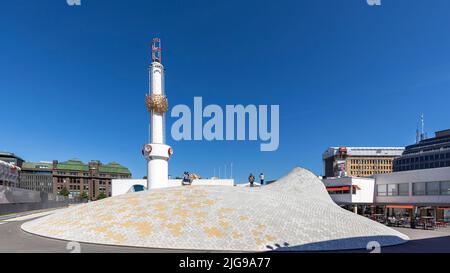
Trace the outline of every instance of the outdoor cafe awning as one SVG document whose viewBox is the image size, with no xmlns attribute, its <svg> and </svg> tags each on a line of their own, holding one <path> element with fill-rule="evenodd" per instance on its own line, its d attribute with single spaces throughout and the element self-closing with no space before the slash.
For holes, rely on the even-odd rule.
<svg viewBox="0 0 450 273">
<path fill-rule="evenodd" d="M 351 185 L 353 186 L 344 186 L 328 187 L 326 188 L 328 192 L 339 191 L 345 191 L 350 190 L 350 187 L 352 187 L 356 189 L 357 190 L 361 190 L 361 188 L 356 185 Z"/>
<path fill-rule="evenodd" d="M 342 186 L 338 187 L 327 187 L 327 191 L 331 192 L 334 191 L 341 191 L 350 190 L 350 186 Z"/>
<path fill-rule="evenodd" d="M 390 208 L 405 209 L 413 209 L 414 206 L 412 205 L 387 205 L 386 208 Z"/>
</svg>

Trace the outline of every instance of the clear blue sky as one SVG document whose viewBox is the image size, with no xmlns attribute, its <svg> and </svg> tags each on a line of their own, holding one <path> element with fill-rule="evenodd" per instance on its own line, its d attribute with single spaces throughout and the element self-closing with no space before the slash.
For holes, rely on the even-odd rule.
<svg viewBox="0 0 450 273">
<path fill-rule="evenodd" d="M 249 173 L 265 172 L 267 180 L 277 178 L 296 166 L 302 166 L 322 175 L 322 152 L 329 146 L 403 146 L 413 143 L 418 115 L 425 113 L 427 133 L 450 128 L 450 1 L 382 0 L 382 7 L 369 7 L 365 0 L 245 1 L 182 1 L 82 0 L 82 7 L 69 7 L 65 0 L 15 1 L 2 1 L 0 12 L 0 92 L 2 120 L 0 127 L 0 149 L 13 152 L 30 161 L 78 158 L 85 161 L 95 158 L 104 162 L 117 161 L 129 167 L 136 178 L 146 174 L 146 164 L 140 152 L 148 137 L 148 118 L 143 96 L 148 90 L 147 68 L 150 62 L 150 42 L 152 37 L 161 37 L 163 44 L 163 61 L 166 68 L 166 89 L 172 106 L 180 103 L 192 105 L 194 96 L 202 96 L 205 104 L 280 104 L 280 148 L 275 152 L 259 152 L 259 142 L 175 142 L 168 136 L 168 143 L 174 147 L 175 154 L 170 163 L 170 175 L 180 175 L 185 169 L 207 176 L 213 175 L 213 169 L 233 162 L 237 181 L 244 181 Z M 167 118 L 168 130 L 175 119 Z"/>
</svg>

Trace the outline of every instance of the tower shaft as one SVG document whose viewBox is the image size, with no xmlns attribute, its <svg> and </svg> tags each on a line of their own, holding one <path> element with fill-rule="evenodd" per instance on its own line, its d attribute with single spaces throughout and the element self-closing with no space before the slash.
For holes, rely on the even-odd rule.
<svg viewBox="0 0 450 273">
<path fill-rule="evenodd" d="M 164 90 L 164 68 L 161 62 L 161 47 L 159 38 L 154 38 L 152 42 L 152 62 L 149 69 L 149 77 L 150 81 L 149 88 L 149 93 L 146 97 L 146 102 L 150 117 L 150 126 L 151 130 L 150 135 L 150 143 L 145 145 L 142 152 L 145 158 L 148 162 L 147 181 L 147 189 L 158 188 L 163 188 L 168 186 L 168 162 L 173 152 L 171 147 L 165 144 L 165 121 L 164 116 L 168 109 L 168 102 Z"/>
</svg>

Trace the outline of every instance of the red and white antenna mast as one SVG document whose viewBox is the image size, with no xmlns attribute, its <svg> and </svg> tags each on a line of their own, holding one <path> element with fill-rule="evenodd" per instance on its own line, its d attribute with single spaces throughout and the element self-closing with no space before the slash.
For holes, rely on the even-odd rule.
<svg viewBox="0 0 450 273">
<path fill-rule="evenodd" d="M 168 110 L 168 101 L 164 89 L 164 67 L 161 62 L 161 42 L 159 38 L 152 38 L 152 62 L 149 68 L 149 76 L 150 80 L 149 93 L 146 97 L 146 102 L 150 118 L 150 143 L 144 145 L 142 152 L 144 157 L 147 161 L 147 189 L 168 187 L 168 162 L 174 152 L 170 146 L 165 144 L 165 114 Z"/>
<path fill-rule="evenodd" d="M 162 55 L 161 42 L 160 38 L 153 38 L 152 41 L 152 60 L 153 62 L 157 62 L 162 63 Z"/>
</svg>

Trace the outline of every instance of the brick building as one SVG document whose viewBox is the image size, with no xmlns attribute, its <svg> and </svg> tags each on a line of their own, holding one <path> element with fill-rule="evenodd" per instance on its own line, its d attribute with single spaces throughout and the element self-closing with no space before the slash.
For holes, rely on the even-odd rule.
<svg viewBox="0 0 450 273">
<path fill-rule="evenodd" d="M 70 193 L 74 197 L 82 195 L 86 191 L 90 199 L 93 200 L 97 199 L 100 193 L 105 193 L 107 197 L 111 197 L 111 179 L 127 179 L 131 178 L 131 174 L 128 168 L 114 162 L 106 164 L 103 164 L 99 161 L 93 160 L 86 164 L 79 160 L 71 160 L 63 162 L 59 162 L 55 160 L 53 163 L 53 168 L 52 172 L 53 176 L 53 192 L 60 192 L 65 187 Z"/>
</svg>

